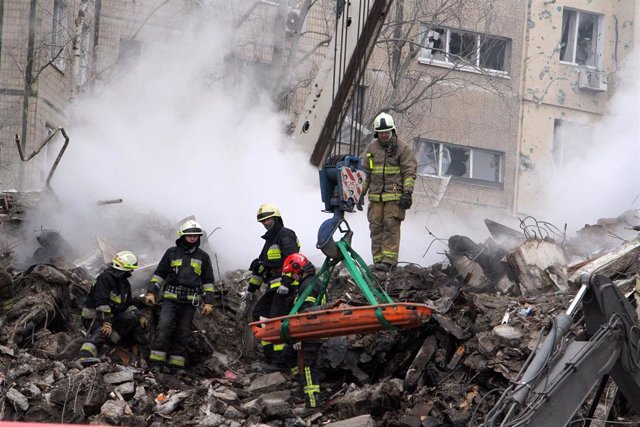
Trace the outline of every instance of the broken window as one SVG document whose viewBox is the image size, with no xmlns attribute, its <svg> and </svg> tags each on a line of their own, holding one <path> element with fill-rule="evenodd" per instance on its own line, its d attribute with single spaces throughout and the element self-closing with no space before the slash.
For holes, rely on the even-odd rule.
<svg viewBox="0 0 640 427">
<path fill-rule="evenodd" d="M 418 174 L 425 176 L 452 176 L 493 183 L 501 184 L 503 177 L 503 163 L 504 153 L 476 148 L 465 147 L 422 139 L 415 139 L 414 148 L 418 165 Z"/>
<path fill-rule="evenodd" d="M 598 36 L 600 16 L 593 14 L 564 8 L 563 13 L 563 19 L 560 50 L 560 61 L 593 67 L 597 65 L 596 61 L 599 53 L 597 40 Z"/>
<path fill-rule="evenodd" d="M 52 62 L 59 70 L 64 71 L 65 65 L 63 55 L 67 38 L 66 21 L 68 17 L 68 9 L 66 3 L 62 0 L 55 0 L 54 2 L 50 53 L 50 58 Z"/>
<path fill-rule="evenodd" d="M 554 124 L 554 130 L 552 150 L 553 165 L 557 171 L 567 166 L 570 162 L 579 161 L 589 152 L 589 146 L 592 145 L 594 132 L 593 126 L 586 124 L 577 123 L 559 119 L 555 119 Z"/>
<path fill-rule="evenodd" d="M 509 39 L 440 27 L 432 29 L 423 24 L 420 39 L 422 47 L 419 59 L 431 63 L 442 63 L 458 65 L 463 69 L 468 67 L 507 72 L 509 67 L 510 43 Z"/>
</svg>

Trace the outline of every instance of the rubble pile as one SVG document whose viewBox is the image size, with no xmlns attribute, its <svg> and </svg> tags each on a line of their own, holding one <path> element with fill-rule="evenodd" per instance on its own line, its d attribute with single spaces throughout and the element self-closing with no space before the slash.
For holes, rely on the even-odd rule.
<svg viewBox="0 0 640 427">
<path fill-rule="evenodd" d="M 319 362 L 323 406 L 315 411 L 304 408 L 301 386 L 288 372 L 268 372 L 257 362 L 254 339 L 247 325 L 249 309 L 240 303 L 239 295 L 245 288 L 250 272 L 240 270 L 227 273 L 217 285 L 214 317 L 208 318 L 195 317 L 189 351 L 190 369 L 173 375 L 149 370 L 135 343 L 127 342 L 103 349 L 102 362 L 86 369 L 74 361 L 83 339 L 79 313 L 93 277 L 82 268 L 63 268 L 61 263 L 37 263 L 20 272 L 5 263 L 0 275 L 0 288 L 9 290 L 14 302 L 0 315 L 0 396 L 3 400 L 0 417 L 7 420 L 147 426 L 176 425 L 232 426 L 255 425 L 293 426 L 326 424 L 340 426 L 455 426 L 480 425 L 486 413 L 494 406 L 502 391 L 514 380 L 552 317 L 567 308 L 576 290 L 573 279 L 582 272 L 607 274 L 626 291 L 633 290 L 639 269 L 640 242 L 635 238 L 599 254 L 582 246 L 593 258 L 569 266 L 571 244 L 544 236 L 508 231 L 504 228 L 497 232 L 495 222 L 491 230 L 512 243 L 499 239 L 479 244 L 461 235 L 450 238 L 449 263 L 436 264 L 426 268 L 412 264 L 400 266 L 379 280 L 395 301 L 423 303 L 432 307 L 432 318 L 419 328 L 331 338 L 324 342 Z M 357 305 L 366 303 L 344 269 L 333 275 L 329 287 L 330 298 Z"/>
</svg>

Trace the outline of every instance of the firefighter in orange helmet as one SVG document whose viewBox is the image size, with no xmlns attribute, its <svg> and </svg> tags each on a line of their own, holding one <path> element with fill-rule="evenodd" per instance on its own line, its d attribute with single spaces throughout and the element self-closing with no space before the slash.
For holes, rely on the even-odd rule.
<svg viewBox="0 0 640 427">
<path fill-rule="evenodd" d="M 287 345 L 284 350 L 287 363 L 292 375 L 301 377 L 305 399 L 305 403 L 308 408 L 316 408 L 321 406 L 320 386 L 318 380 L 317 360 L 322 342 L 313 340 L 298 342 L 292 346 Z M 314 279 L 316 272 L 315 266 L 303 255 L 299 253 L 293 253 L 286 258 L 283 265 L 283 274 L 291 275 L 297 286 L 296 301 L 311 286 L 313 287 L 302 303 L 298 312 L 303 313 L 326 301 L 318 301 L 321 285 L 319 281 Z M 298 366 L 297 352 L 302 352 L 302 365 Z"/>
</svg>

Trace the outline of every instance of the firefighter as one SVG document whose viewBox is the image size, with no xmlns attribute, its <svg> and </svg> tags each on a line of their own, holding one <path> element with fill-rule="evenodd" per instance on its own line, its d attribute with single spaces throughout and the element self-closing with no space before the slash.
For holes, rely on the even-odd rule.
<svg viewBox="0 0 640 427">
<path fill-rule="evenodd" d="M 291 254 L 299 251 L 300 245 L 295 232 L 285 227 L 278 207 L 269 203 L 264 203 L 258 208 L 257 219 L 268 231 L 262 236 L 265 242 L 259 256 L 251 263 L 250 268 L 252 274 L 247 291 L 244 295 L 245 299 L 253 300 L 256 292 L 265 281 L 268 287 L 265 293 L 256 304 L 252 313 L 253 321 L 258 321 L 261 317 L 270 318 L 287 315 L 291 308 L 293 281 L 290 275 L 282 275 L 282 264 L 284 259 Z M 275 363 L 280 365 L 284 364 L 283 358 L 273 356 L 279 354 L 285 345 L 274 345 L 266 341 L 261 342 L 265 360 L 268 364 Z"/>
<path fill-rule="evenodd" d="M 209 255 L 203 250 L 199 248 L 203 231 L 202 227 L 194 220 L 189 220 L 182 224 L 177 232 L 176 246 L 169 248 L 162 257 L 152 277 L 145 296 L 145 304 L 152 306 L 159 302 L 161 306 L 159 317 L 151 350 L 150 359 L 152 369 L 165 371 L 176 372 L 184 369 L 186 364 L 187 343 L 191 332 L 191 326 L 196 309 L 202 303 L 201 316 L 210 316 L 213 312 L 213 289 L 214 278 L 212 265 Z M 158 301 L 158 294 L 163 297 Z"/>
<path fill-rule="evenodd" d="M 322 341 L 301 341 L 291 346 L 286 346 L 284 350 L 284 356 L 292 375 L 301 377 L 305 399 L 306 408 L 316 408 L 321 405 L 320 386 L 318 380 L 317 360 Z M 304 312 L 327 301 L 318 301 L 321 285 L 320 281 L 313 280 L 316 274 L 316 268 L 305 256 L 299 253 L 293 253 L 286 258 L 283 265 L 283 274 L 291 275 L 297 286 L 296 300 L 302 295 L 309 286 L 313 286 L 313 288 L 302 303 L 298 312 Z M 301 352 L 301 363 L 299 367 L 297 353 Z"/>
<path fill-rule="evenodd" d="M 396 129 L 393 118 L 388 113 L 381 113 L 374 119 L 374 139 L 366 148 L 362 161 L 363 166 L 367 176 L 362 195 L 357 206 L 361 211 L 364 200 L 364 195 L 368 192 L 369 205 L 367 214 L 369 222 L 372 254 L 375 270 L 387 272 L 397 264 L 400 241 L 401 222 L 405 219 L 406 210 L 412 206 L 412 197 L 417 169 L 417 163 L 415 155 L 411 147 L 397 138 Z"/>
<path fill-rule="evenodd" d="M 134 270 L 138 268 L 136 255 L 129 251 L 121 251 L 115 255 L 110 266 L 98 275 L 88 294 L 81 316 L 83 325 L 87 331 L 87 338 L 81 348 L 77 361 L 83 365 L 88 366 L 99 362 L 98 354 L 102 345 L 108 341 L 116 344 L 123 338 L 130 335 L 142 346 L 142 353 L 146 357 L 149 351 L 149 343 L 144 329 L 148 324 L 147 320 L 132 302 L 131 286 L 128 279 Z"/>
</svg>

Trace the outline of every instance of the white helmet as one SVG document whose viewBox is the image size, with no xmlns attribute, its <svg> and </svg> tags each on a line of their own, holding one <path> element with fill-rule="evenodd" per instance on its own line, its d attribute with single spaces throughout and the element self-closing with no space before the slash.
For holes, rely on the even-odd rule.
<svg viewBox="0 0 640 427">
<path fill-rule="evenodd" d="M 203 230 L 201 226 L 194 220 L 188 220 L 182 224 L 177 232 L 178 237 L 186 235 L 204 235 Z"/>
<path fill-rule="evenodd" d="M 374 120 L 374 130 L 377 132 L 391 131 L 395 130 L 395 124 L 392 116 L 386 113 L 380 113 Z"/>
<path fill-rule="evenodd" d="M 136 255 L 129 251 L 121 251 L 116 254 L 112 260 L 112 267 L 118 270 L 123 271 L 132 271 L 138 268 L 137 258 Z"/>
</svg>

